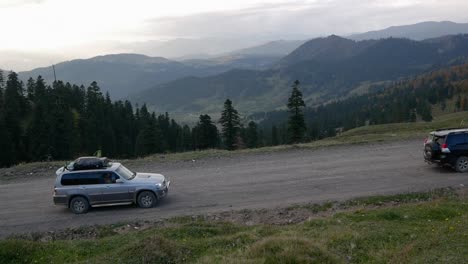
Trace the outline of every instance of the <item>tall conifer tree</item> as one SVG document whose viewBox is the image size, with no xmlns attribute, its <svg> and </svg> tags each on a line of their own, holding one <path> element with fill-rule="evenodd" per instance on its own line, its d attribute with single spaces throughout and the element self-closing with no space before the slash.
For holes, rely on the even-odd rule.
<svg viewBox="0 0 468 264">
<path fill-rule="evenodd" d="M 306 129 L 304 118 L 304 113 L 305 103 L 302 97 L 302 93 L 299 89 L 299 83 L 297 79 L 292 86 L 292 91 L 291 95 L 288 100 L 289 118 L 288 125 L 289 143 L 298 143 L 303 140 Z"/>
<path fill-rule="evenodd" d="M 236 109 L 232 105 L 232 101 L 228 99 L 224 102 L 224 109 L 222 112 L 219 122 L 222 126 L 222 134 L 224 142 L 226 149 L 231 150 L 236 149 L 237 145 L 237 139 L 240 127 L 240 117 Z"/>
<path fill-rule="evenodd" d="M 196 149 L 203 149 L 214 148 L 217 146 L 218 130 L 216 126 L 213 123 L 209 115 L 200 115 L 199 121 L 193 130 L 194 135 L 196 138 Z"/>
</svg>

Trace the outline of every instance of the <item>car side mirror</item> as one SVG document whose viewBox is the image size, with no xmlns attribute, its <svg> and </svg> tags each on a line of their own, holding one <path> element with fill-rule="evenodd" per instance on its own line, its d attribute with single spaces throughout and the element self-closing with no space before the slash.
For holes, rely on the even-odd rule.
<svg viewBox="0 0 468 264">
<path fill-rule="evenodd" d="M 116 179 L 115 183 L 124 183 L 124 181 L 120 179 Z"/>
</svg>

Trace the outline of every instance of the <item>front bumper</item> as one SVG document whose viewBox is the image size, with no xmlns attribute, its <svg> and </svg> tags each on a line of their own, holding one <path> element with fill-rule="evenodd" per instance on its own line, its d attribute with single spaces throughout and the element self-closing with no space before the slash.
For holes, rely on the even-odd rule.
<svg viewBox="0 0 468 264">
<path fill-rule="evenodd" d="M 157 195 L 159 200 L 160 199 L 166 196 L 167 196 L 169 189 L 170 183 L 172 182 L 168 181 L 166 185 L 163 189 L 159 190 L 157 190 Z"/>
</svg>

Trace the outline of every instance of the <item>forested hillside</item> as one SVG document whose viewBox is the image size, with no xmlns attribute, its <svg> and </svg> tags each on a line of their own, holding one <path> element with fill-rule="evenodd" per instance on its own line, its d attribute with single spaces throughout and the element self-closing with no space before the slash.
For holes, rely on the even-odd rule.
<svg viewBox="0 0 468 264">
<path fill-rule="evenodd" d="M 125 97 L 132 93 L 144 90 L 154 85 L 163 83 L 189 76 L 207 76 L 213 74 L 218 74 L 227 70 L 232 69 L 232 66 L 218 65 L 206 65 L 202 67 L 186 64 L 160 57 L 153 57 L 137 54 L 115 54 L 111 55 L 98 56 L 88 59 L 81 59 L 63 62 L 55 65 L 57 79 L 72 83 L 79 85 L 86 85 L 94 81 L 99 82 L 104 93 L 109 91 L 113 99 L 120 99 Z M 39 68 L 30 71 L 20 72 L 19 76 L 24 81 L 31 77 L 35 78 L 40 75 L 49 83 L 54 82 L 54 73 L 51 66 Z"/>
<path fill-rule="evenodd" d="M 404 122 L 431 121 L 435 111 L 442 112 L 468 111 L 468 64 L 462 65 L 431 72 L 406 81 L 399 81 L 382 91 L 353 97 L 343 100 L 334 101 L 317 107 L 307 108 L 305 112 L 308 140 L 314 140 L 334 136 L 337 131 L 346 130 L 365 125 L 382 124 Z M 261 120 L 260 127 L 267 131 L 271 131 L 266 138 L 271 142 L 285 143 L 287 138 L 286 120 L 289 114 L 285 111 L 274 111 L 276 112 L 254 114 L 250 117 L 255 120 Z"/>
<path fill-rule="evenodd" d="M 161 111 L 173 111 L 188 113 L 218 112 L 223 101 L 227 97 L 231 98 L 241 112 L 248 113 L 260 111 L 271 111 L 283 107 L 289 91 L 287 87 L 295 80 L 300 80 L 305 101 L 309 105 L 318 105 L 324 102 L 348 96 L 351 91 L 366 83 L 389 81 L 411 77 L 429 71 L 464 63 L 468 60 L 468 35 L 455 35 L 422 41 L 393 38 L 358 42 L 335 36 L 310 40 L 284 58 L 273 68 L 265 71 L 243 70 L 234 70 L 217 75 L 200 78 L 190 77 L 159 85 L 130 97 L 132 101 L 141 103 L 145 102 Z"/>
</svg>

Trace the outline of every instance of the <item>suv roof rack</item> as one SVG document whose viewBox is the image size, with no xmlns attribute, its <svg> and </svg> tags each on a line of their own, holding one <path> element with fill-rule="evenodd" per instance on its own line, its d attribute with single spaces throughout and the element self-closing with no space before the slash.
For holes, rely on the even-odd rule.
<svg viewBox="0 0 468 264">
<path fill-rule="evenodd" d="M 90 170 L 103 169 L 107 168 L 112 165 L 107 157 L 106 157 L 84 156 L 86 157 L 80 157 L 75 160 L 67 165 L 65 169 L 69 171 L 75 171 Z"/>
</svg>

